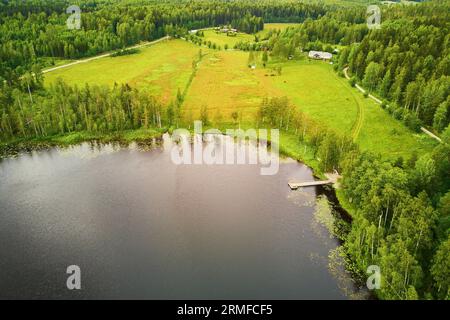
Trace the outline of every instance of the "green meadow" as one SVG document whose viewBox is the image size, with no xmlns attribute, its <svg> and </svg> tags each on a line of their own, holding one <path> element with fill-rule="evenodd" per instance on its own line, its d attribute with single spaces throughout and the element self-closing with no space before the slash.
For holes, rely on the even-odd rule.
<svg viewBox="0 0 450 320">
<path fill-rule="evenodd" d="M 283 69 L 282 76 L 270 77 L 271 85 L 279 89 L 280 94 L 288 97 L 301 110 L 312 118 L 342 133 L 350 134 L 363 150 L 373 151 L 394 159 L 400 156 L 408 158 L 413 150 L 420 152 L 430 151 L 436 143 L 430 138 L 424 134 L 417 134 L 405 127 L 401 122 L 394 119 L 376 103 L 370 99 L 366 98 L 357 90 L 351 87 L 347 81 L 336 74 L 330 64 L 320 61 L 311 61 L 304 59 L 300 61 L 293 61 L 280 63 Z"/>
<path fill-rule="evenodd" d="M 254 41 L 254 36 L 249 34 L 242 33 L 238 33 L 234 36 L 227 36 L 227 34 L 221 33 L 214 30 L 209 29 L 204 31 L 204 37 L 201 39 L 205 41 L 210 41 L 215 44 L 221 46 L 222 50 L 224 48 L 226 44 L 228 45 L 230 49 L 233 48 L 234 45 L 239 42 L 250 42 Z"/>
<path fill-rule="evenodd" d="M 249 53 L 235 50 L 227 51 L 201 48 L 204 54 L 202 61 L 198 64 L 196 74 L 187 91 L 182 108 L 182 116 L 190 121 L 199 118 L 201 108 L 206 107 L 209 119 L 217 126 L 232 122 L 232 113 L 238 113 L 240 122 L 252 125 L 261 102 L 264 97 L 287 96 L 292 104 L 311 118 L 339 132 L 351 135 L 362 149 L 379 153 L 393 160 L 399 156 L 409 158 L 412 151 L 427 152 L 436 144 L 424 134 L 415 134 L 389 115 L 378 105 L 371 100 L 364 97 L 344 79 L 338 76 L 329 63 L 318 61 L 311 61 L 305 57 L 291 61 L 270 61 L 266 68 L 261 67 L 260 63 L 255 70 L 248 68 L 247 63 Z M 114 85 L 114 83 L 125 83 L 147 89 L 167 102 L 175 97 L 178 88 L 182 90 L 187 87 L 192 71 L 192 61 L 197 58 L 200 47 L 182 40 L 171 40 L 140 49 L 139 53 L 120 57 L 107 57 L 53 71 L 45 75 L 45 82 L 47 86 L 60 77 L 70 83 L 81 86 L 86 83 L 93 84 Z M 235 38 L 216 33 L 212 30 L 205 30 L 205 37 L 221 45 L 244 39 L 254 40 L 252 35 L 239 35 Z M 295 151 L 293 140 L 284 139 L 288 153 L 298 153 L 311 158 L 307 150 Z M 286 28 L 293 24 L 271 24 L 264 30 Z M 273 69 L 279 65 L 282 69 L 281 75 L 275 74 Z"/>
<path fill-rule="evenodd" d="M 231 116 L 233 112 L 238 112 L 241 120 L 247 122 L 252 122 L 263 98 L 267 96 L 276 96 L 275 90 L 267 85 L 266 79 L 262 79 L 259 73 L 254 70 L 250 70 L 247 66 L 248 54 L 240 51 L 213 51 L 204 57 L 200 65 L 196 76 L 189 89 L 183 108 L 186 113 L 195 117 L 199 117 L 201 108 L 206 105 L 210 118 L 215 122 L 227 121 L 228 122 L 232 120 Z"/>
<path fill-rule="evenodd" d="M 162 98 L 162 100 L 167 101 L 174 98 L 179 88 L 183 90 L 192 72 L 192 61 L 196 59 L 200 48 L 181 40 L 171 40 L 168 42 L 162 42 L 145 47 L 139 48 L 139 53 L 114 57 L 106 57 L 60 69 L 45 74 L 45 85 L 49 85 L 54 82 L 58 77 L 69 83 L 84 87 L 85 83 L 92 84 L 113 86 L 115 83 L 120 84 L 127 83 L 131 86 L 146 87 L 152 93 Z"/>
<path fill-rule="evenodd" d="M 264 26 L 264 30 L 261 31 L 257 34 L 264 34 L 271 30 L 280 30 L 282 31 L 290 27 L 300 26 L 299 25 L 298 23 L 266 23 Z"/>
</svg>

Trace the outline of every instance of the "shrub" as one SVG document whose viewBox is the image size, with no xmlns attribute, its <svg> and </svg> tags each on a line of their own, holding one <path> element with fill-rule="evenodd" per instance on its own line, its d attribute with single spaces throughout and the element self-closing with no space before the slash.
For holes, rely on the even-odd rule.
<svg viewBox="0 0 450 320">
<path fill-rule="evenodd" d="M 401 120 L 403 116 L 403 109 L 399 108 L 394 108 L 394 109 L 392 113 L 393 117 L 398 120 Z"/>
<path fill-rule="evenodd" d="M 356 83 L 356 79 L 353 77 L 349 79 L 349 82 L 352 87 L 355 87 Z"/>
<path fill-rule="evenodd" d="M 115 57 L 129 55 L 136 54 L 140 52 L 139 49 L 135 48 L 131 48 L 129 49 L 125 49 L 119 50 L 111 54 L 111 57 Z"/>
<path fill-rule="evenodd" d="M 420 129 L 422 124 L 419 118 L 414 114 L 410 112 L 408 112 L 404 117 L 404 122 L 407 127 L 416 132 L 420 132 Z"/>
</svg>

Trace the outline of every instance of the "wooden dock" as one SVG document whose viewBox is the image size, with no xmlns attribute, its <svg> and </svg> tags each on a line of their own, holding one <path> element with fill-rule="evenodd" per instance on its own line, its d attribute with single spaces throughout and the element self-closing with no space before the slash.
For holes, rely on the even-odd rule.
<svg viewBox="0 0 450 320">
<path fill-rule="evenodd" d="M 332 172 L 334 173 L 325 173 L 325 175 L 328 180 L 315 181 L 303 182 L 288 182 L 289 187 L 293 190 L 297 190 L 299 188 L 317 186 L 333 184 L 334 184 L 338 189 L 339 185 L 338 179 L 341 178 L 341 177 L 337 171 Z"/>
<path fill-rule="evenodd" d="M 298 188 L 305 187 L 317 186 L 324 185 L 332 184 L 335 183 L 331 180 L 325 180 L 323 181 L 318 181 L 302 182 L 296 183 L 298 182 L 290 182 L 288 183 L 289 187 L 293 190 L 297 190 Z"/>
</svg>

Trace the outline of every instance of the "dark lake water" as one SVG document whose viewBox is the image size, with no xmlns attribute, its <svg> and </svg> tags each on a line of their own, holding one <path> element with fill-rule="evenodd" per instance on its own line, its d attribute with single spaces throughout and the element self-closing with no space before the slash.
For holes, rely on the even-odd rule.
<svg viewBox="0 0 450 320">
<path fill-rule="evenodd" d="M 289 180 L 313 180 L 311 169 L 301 164 L 290 160 L 282 161 L 278 175 L 262 176 L 257 165 L 173 165 L 169 151 L 161 146 L 144 152 L 134 145 L 127 147 L 109 145 L 97 146 L 86 143 L 75 147 L 35 152 L 0 161 L 0 298 L 53 298 L 100 299 L 113 298 L 178 299 L 347 299 L 350 281 L 343 270 L 331 271 L 329 253 L 338 246 L 338 241 L 330 235 L 321 220 L 316 217 L 318 199 L 324 200 L 320 189 L 311 188 L 291 192 L 287 184 Z M 68 290 L 66 286 L 66 267 L 77 264 L 81 269 L 81 290 Z"/>
</svg>

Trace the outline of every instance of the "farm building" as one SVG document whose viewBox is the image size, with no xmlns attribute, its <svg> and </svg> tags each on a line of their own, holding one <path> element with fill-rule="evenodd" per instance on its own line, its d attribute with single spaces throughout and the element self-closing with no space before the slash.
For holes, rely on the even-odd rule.
<svg viewBox="0 0 450 320">
<path fill-rule="evenodd" d="M 317 51 L 310 51 L 308 55 L 309 58 L 323 60 L 331 60 L 332 56 L 332 54 L 327 52 Z"/>
</svg>

